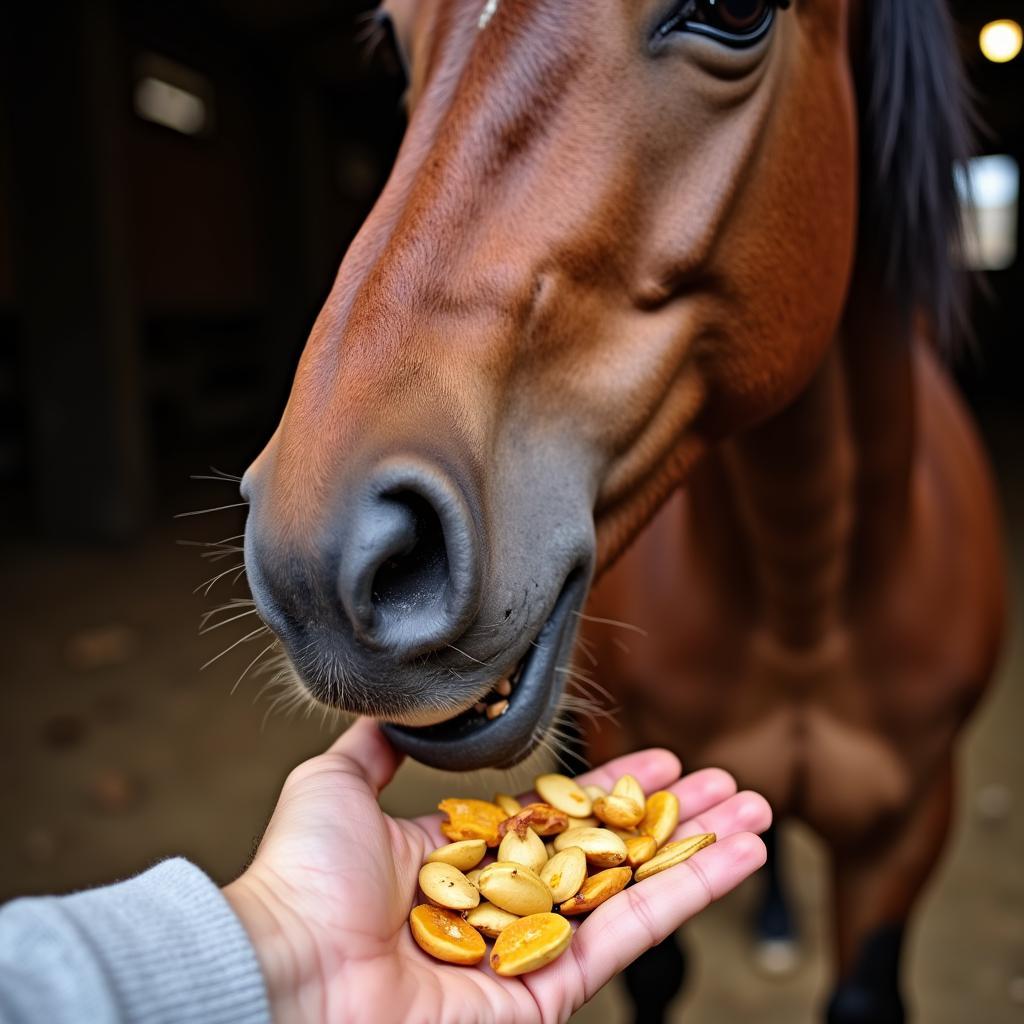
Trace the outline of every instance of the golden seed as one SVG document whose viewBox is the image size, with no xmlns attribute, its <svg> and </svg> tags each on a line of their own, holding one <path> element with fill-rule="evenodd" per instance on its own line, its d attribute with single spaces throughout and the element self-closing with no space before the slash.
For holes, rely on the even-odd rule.
<svg viewBox="0 0 1024 1024">
<path fill-rule="evenodd" d="M 607 795 L 606 791 L 599 786 L 593 784 L 589 784 L 582 787 L 585 793 L 590 797 L 592 801 Z"/>
<path fill-rule="evenodd" d="M 586 879 L 587 865 L 585 854 L 579 847 L 569 847 L 553 856 L 541 869 L 540 877 L 550 890 L 554 903 L 562 903 L 576 894 Z"/>
<path fill-rule="evenodd" d="M 557 773 L 551 773 L 538 776 L 535 781 L 535 787 L 542 800 L 568 815 L 576 817 L 586 817 L 592 813 L 592 801 L 573 779 Z"/>
<path fill-rule="evenodd" d="M 650 860 L 657 851 L 657 844 L 652 836 L 635 836 L 625 840 L 627 852 L 626 864 L 635 869 Z"/>
<path fill-rule="evenodd" d="M 533 870 L 521 864 L 498 861 L 483 869 L 478 880 L 480 892 L 487 900 L 506 911 L 521 916 L 551 911 L 552 901 L 550 890 Z"/>
<path fill-rule="evenodd" d="M 520 919 L 503 930 L 496 940 L 490 958 L 491 967 L 502 977 L 513 977 L 536 970 L 552 962 L 568 948 L 572 937 L 572 930 L 568 921 L 554 913 L 538 913 Z"/>
<path fill-rule="evenodd" d="M 571 916 L 587 912 L 595 908 L 624 889 L 630 880 L 632 873 L 628 867 L 616 867 L 599 872 L 588 878 L 577 893 L 570 899 L 559 906 L 560 914 Z"/>
<path fill-rule="evenodd" d="M 507 679 L 502 679 L 495 685 L 494 690 L 500 697 L 510 697 L 512 690 L 512 683 Z"/>
<path fill-rule="evenodd" d="M 520 919 L 516 916 L 488 902 L 481 902 L 477 907 L 469 911 L 466 916 L 467 922 L 485 936 L 495 938 L 507 927 Z"/>
<path fill-rule="evenodd" d="M 500 807 L 486 801 L 467 798 L 448 798 L 438 803 L 438 809 L 449 816 L 450 820 L 441 824 L 440 830 L 449 840 L 483 839 L 488 847 L 496 847 L 500 840 L 499 827 L 507 817 Z"/>
<path fill-rule="evenodd" d="M 644 804 L 635 802 L 631 798 L 614 794 L 597 800 L 593 802 L 594 815 L 605 824 L 620 828 L 632 828 L 638 825 L 644 817 L 645 811 Z"/>
<path fill-rule="evenodd" d="M 629 773 L 619 778 L 613 787 L 612 791 L 612 795 L 624 797 L 644 807 L 646 802 L 646 796 L 637 779 Z"/>
<path fill-rule="evenodd" d="M 492 720 L 502 715 L 508 710 L 509 706 L 508 700 L 500 700 L 487 706 L 486 714 L 488 719 Z"/>
<path fill-rule="evenodd" d="M 483 839 L 469 839 L 451 843 L 434 850 L 427 858 L 427 863 L 446 863 L 456 868 L 460 871 L 465 872 L 476 867 L 485 856 L 487 847 Z"/>
<path fill-rule="evenodd" d="M 658 851 L 656 855 L 637 869 L 635 878 L 638 882 L 669 868 L 681 863 L 688 859 L 700 850 L 716 842 L 716 836 L 713 832 L 689 837 L 685 839 L 667 844 Z"/>
<path fill-rule="evenodd" d="M 565 832 L 556 837 L 554 845 L 559 852 L 570 847 L 575 846 L 582 849 L 588 862 L 600 868 L 606 868 L 619 865 L 625 860 L 627 852 L 625 842 L 609 830 L 601 828 L 581 828 Z"/>
<path fill-rule="evenodd" d="M 530 828 L 540 836 L 544 837 L 564 832 L 568 824 L 568 815 L 544 803 L 531 803 L 522 808 L 518 813 L 504 821 L 498 830 L 503 837 L 510 829 L 520 834 Z"/>
<path fill-rule="evenodd" d="M 610 825 L 604 826 L 624 841 L 628 842 L 629 839 L 637 837 L 639 833 L 637 829 L 624 829 Z"/>
<path fill-rule="evenodd" d="M 479 904 L 480 892 L 458 869 L 447 863 L 441 862 L 431 862 L 423 865 L 420 870 L 418 880 L 421 891 L 434 903 L 442 907 L 459 911 L 471 909 Z"/>
<path fill-rule="evenodd" d="M 516 830 L 507 831 L 498 848 L 497 857 L 499 861 L 516 863 L 524 865 L 535 872 L 539 872 L 547 862 L 548 858 L 543 842 L 532 829 L 527 828 L 521 836 Z"/>
<path fill-rule="evenodd" d="M 502 793 L 496 793 L 492 802 L 500 807 L 508 817 L 512 817 L 522 810 L 522 806 L 516 798 L 508 794 Z"/>
<path fill-rule="evenodd" d="M 640 823 L 639 830 L 643 834 L 652 836 L 660 847 L 669 840 L 679 822 L 679 801 L 675 794 L 669 791 L 659 791 L 650 795 L 647 799 L 644 817 Z"/>
<path fill-rule="evenodd" d="M 424 903 L 415 907 L 410 914 L 410 928 L 415 941 L 428 954 L 442 961 L 464 965 L 473 965 L 483 959 L 486 949 L 483 937 L 457 913 Z"/>
</svg>

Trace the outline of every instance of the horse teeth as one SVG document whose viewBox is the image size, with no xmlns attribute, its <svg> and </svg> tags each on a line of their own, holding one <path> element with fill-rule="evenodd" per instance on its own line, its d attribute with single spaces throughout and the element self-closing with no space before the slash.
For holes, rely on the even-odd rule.
<svg viewBox="0 0 1024 1024">
<path fill-rule="evenodd" d="M 506 678 L 501 680 L 495 685 L 494 690 L 500 697 L 506 698 L 510 696 L 512 691 L 512 685 L 509 679 Z"/>
<path fill-rule="evenodd" d="M 488 719 L 492 720 L 504 714 L 509 709 L 509 701 L 504 699 L 488 705 L 486 712 Z"/>
</svg>

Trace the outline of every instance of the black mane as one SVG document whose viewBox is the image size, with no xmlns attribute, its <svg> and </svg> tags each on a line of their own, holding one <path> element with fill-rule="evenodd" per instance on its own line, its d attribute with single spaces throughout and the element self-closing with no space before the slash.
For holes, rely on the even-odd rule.
<svg viewBox="0 0 1024 1024">
<path fill-rule="evenodd" d="M 972 116 L 952 19 L 943 0 L 869 0 L 861 6 L 863 50 L 859 79 L 861 170 L 860 256 L 878 273 L 887 291 L 906 310 L 921 308 L 932 318 L 937 339 L 944 345 L 968 333 L 965 276 L 956 265 L 962 239 L 960 209 L 952 169 L 972 152 Z"/>
</svg>

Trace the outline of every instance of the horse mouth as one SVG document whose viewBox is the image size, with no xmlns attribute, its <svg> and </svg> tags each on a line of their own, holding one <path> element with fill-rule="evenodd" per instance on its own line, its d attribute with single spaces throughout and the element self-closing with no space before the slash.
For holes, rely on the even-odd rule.
<svg viewBox="0 0 1024 1024">
<path fill-rule="evenodd" d="M 384 723 L 382 728 L 394 746 L 423 764 L 448 771 L 467 771 L 486 767 L 509 768 L 525 759 L 539 743 L 557 715 L 565 686 L 565 672 L 574 642 L 578 617 L 587 589 L 583 573 L 573 573 L 568 577 L 549 617 L 513 671 L 506 676 L 513 685 L 507 697 L 497 692 L 498 699 L 482 708 L 477 704 L 441 722 L 421 727 Z"/>
</svg>

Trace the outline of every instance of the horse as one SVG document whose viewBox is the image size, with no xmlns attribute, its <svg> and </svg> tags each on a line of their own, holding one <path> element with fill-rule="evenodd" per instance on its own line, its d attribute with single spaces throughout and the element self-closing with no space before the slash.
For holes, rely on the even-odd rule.
<svg viewBox="0 0 1024 1024">
<path fill-rule="evenodd" d="M 956 736 L 994 671 L 1006 603 L 998 512 L 984 452 L 941 359 L 966 317 L 954 258 L 959 219 L 952 167 L 967 154 L 971 127 L 951 20 L 940 0 L 393 0 L 378 13 L 407 73 L 408 126 L 388 182 L 346 254 L 304 349 L 279 427 L 245 474 L 245 561 L 255 604 L 312 699 L 381 720 L 394 745 L 424 763 L 454 771 L 517 764 L 544 740 L 585 672 L 623 707 L 619 729 L 582 728 L 594 758 L 652 742 L 677 751 L 691 768 L 719 764 L 770 799 L 777 816 L 802 819 L 825 841 L 834 862 L 836 985 L 824 1014 L 832 1024 L 903 1022 L 898 955 L 907 917 L 941 851 L 951 815 Z M 683 968 L 670 948 L 662 991 L 641 1019 L 660 1020 Z M 646 632 L 626 637 L 602 620 L 628 621 Z"/>
</svg>

